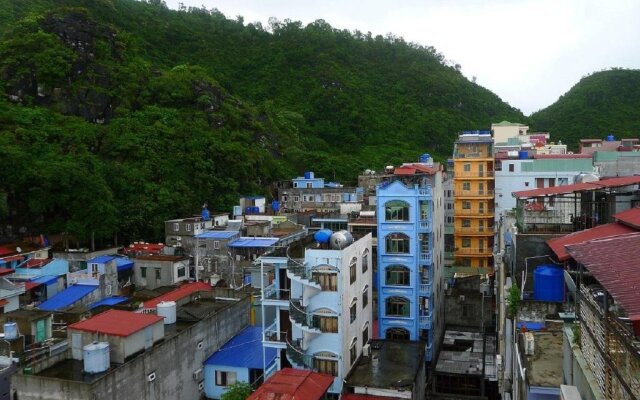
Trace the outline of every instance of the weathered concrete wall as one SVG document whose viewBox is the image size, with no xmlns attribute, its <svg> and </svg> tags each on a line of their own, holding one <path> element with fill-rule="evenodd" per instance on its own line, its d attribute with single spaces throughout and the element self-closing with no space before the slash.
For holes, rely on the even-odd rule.
<svg viewBox="0 0 640 400">
<path fill-rule="evenodd" d="M 551 263 L 551 258 L 547 257 L 541 257 L 547 255 L 552 256 L 553 252 L 545 242 L 549 239 L 562 236 L 563 235 L 545 234 L 522 234 L 520 233 L 515 236 L 515 249 L 516 253 L 515 260 L 515 270 L 512 276 L 519 287 L 521 286 L 522 278 L 522 272 L 527 270 L 527 276 L 524 291 L 533 291 L 533 272 L 536 266 Z"/>
<path fill-rule="evenodd" d="M 461 329 L 481 332 L 481 324 L 483 317 L 482 309 L 484 304 L 484 319 L 485 327 L 491 326 L 492 318 L 493 314 L 492 307 L 493 298 L 488 296 L 483 299 L 483 295 L 480 291 L 480 276 L 466 277 L 468 278 L 457 279 L 454 286 L 450 289 L 445 297 L 445 310 L 444 314 L 445 324 L 448 329 Z"/>
<path fill-rule="evenodd" d="M 15 374 L 12 378 L 12 387 L 18 391 L 18 399 L 23 400 L 53 400 L 76 399 L 83 399 L 87 400 L 97 398 L 92 396 L 90 385 L 83 382 L 73 381 L 29 375 Z"/>
</svg>

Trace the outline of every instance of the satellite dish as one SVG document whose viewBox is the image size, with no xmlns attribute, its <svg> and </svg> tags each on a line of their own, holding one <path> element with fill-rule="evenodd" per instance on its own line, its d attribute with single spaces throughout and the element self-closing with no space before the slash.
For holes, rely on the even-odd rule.
<svg viewBox="0 0 640 400">
<path fill-rule="evenodd" d="M 17 248 L 16 246 L 16 250 L 18 253 L 22 252 L 22 250 L 19 246 Z"/>
<path fill-rule="evenodd" d="M 576 285 L 568 271 L 565 270 L 564 273 L 565 282 L 568 290 L 572 293 L 575 293 L 576 291 Z"/>
</svg>

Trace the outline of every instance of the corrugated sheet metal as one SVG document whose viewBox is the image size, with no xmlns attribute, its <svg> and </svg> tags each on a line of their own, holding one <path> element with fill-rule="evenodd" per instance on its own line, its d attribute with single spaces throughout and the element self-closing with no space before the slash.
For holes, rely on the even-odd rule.
<svg viewBox="0 0 640 400">
<path fill-rule="evenodd" d="M 93 263 L 100 264 L 105 264 L 114 260 L 116 264 L 118 272 L 132 269 L 134 264 L 133 260 L 126 257 L 117 256 L 109 255 L 100 256 L 93 258 L 86 262 L 89 264 Z"/>
<path fill-rule="evenodd" d="M 80 300 L 98 288 L 98 285 L 72 285 L 65 290 L 57 294 L 39 305 L 39 309 L 47 311 L 52 311 L 61 309 L 69 306 Z"/>
<path fill-rule="evenodd" d="M 550 239 L 546 242 L 556 255 L 559 261 L 565 261 L 571 258 L 565 247 L 567 245 L 582 243 L 591 240 L 615 236 L 635 232 L 635 229 L 619 223 L 611 223 L 566 235 L 558 238 Z"/>
<path fill-rule="evenodd" d="M 326 374 L 317 373 L 309 370 L 300 370 L 289 368 L 284 368 L 273 375 L 251 395 L 246 399 L 248 400 L 321 400 L 333 382 L 334 377 Z"/>
<path fill-rule="evenodd" d="M 158 322 L 163 321 L 164 317 L 152 314 L 137 313 L 119 310 L 110 310 L 97 315 L 89 319 L 69 325 L 67 329 L 83 330 L 81 331 L 104 333 L 102 334 L 109 335 L 126 337 Z"/>
<path fill-rule="evenodd" d="M 119 296 L 112 296 L 114 297 L 109 297 L 93 303 L 89 306 L 89 309 L 93 309 L 98 307 L 101 306 L 111 306 L 119 304 L 124 302 L 128 300 L 128 298 L 127 297 Z"/>
<path fill-rule="evenodd" d="M 613 215 L 615 219 L 624 224 L 640 230 L 640 208 L 633 208 Z"/>
<path fill-rule="evenodd" d="M 235 236 L 239 235 L 239 231 L 209 231 L 196 235 L 196 238 L 201 239 L 214 239 L 223 240 L 232 238 Z"/>
<path fill-rule="evenodd" d="M 194 282 L 192 283 L 185 284 L 174 290 L 165 294 L 144 302 L 144 308 L 149 309 L 156 308 L 157 304 L 164 301 L 177 301 L 194 293 L 200 291 L 212 291 L 213 289 L 211 285 L 201 282 Z"/>
<path fill-rule="evenodd" d="M 263 362 L 262 327 L 247 327 L 224 345 L 204 362 L 205 365 L 213 365 L 239 367 L 254 369 L 261 369 L 264 367 Z M 277 349 L 273 348 L 265 347 L 266 359 L 266 365 L 269 365 L 275 361 Z"/>
<path fill-rule="evenodd" d="M 640 269 L 638 261 L 640 257 L 640 233 L 629 234 L 591 241 L 584 243 L 566 246 L 568 253 L 588 270 L 610 294 L 618 304 L 622 306 L 632 320 L 640 320 Z"/>
<path fill-rule="evenodd" d="M 517 198 L 521 198 L 540 197 L 578 192 L 597 190 L 608 188 L 620 187 L 632 185 L 640 183 L 640 176 L 630 176 L 626 177 L 613 178 L 599 181 L 560 186 L 513 192 L 512 195 Z"/>
<path fill-rule="evenodd" d="M 233 241 L 228 244 L 229 247 L 242 248 L 248 248 L 252 247 L 255 248 L 259 248 L 270 247 L 276 244 L 280 240 L 277 238 L 256 238 L 242 237 Z"/>
</svg>

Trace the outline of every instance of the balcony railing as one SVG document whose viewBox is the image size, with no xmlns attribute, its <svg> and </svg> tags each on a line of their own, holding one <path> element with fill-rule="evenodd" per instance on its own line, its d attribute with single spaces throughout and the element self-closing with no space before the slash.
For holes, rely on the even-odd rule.
<svg viewBox="0 0 640 400">
<path fill-rule="evenodd" d="M 494 172 L 492 171 L 473 171 L 475 172 L 469 171 L 461 171 L 459 172 L 455 172 L 454 174 L 455 178 L 490 178 L 494 177 Z"/>
<path fill-rule="evenodd" d="M 304 350 L 302 349 L 301 340 L 298 340 L 291 342 L 288 339 L 286 342 L 286 354 L 288 359 L 291 363 L 303 368 L 314 369 L 314 357 L 306 354 Z"/>
<path fill-rule="evenodd" d="M 295 276 L 301 279 L 307 280 L 316 284 L 319 285 L 319 282 L 315 281 L 313 278 L 312 272 L 310 268 L 308 268 L 301 263 L 290 260 L 287 265 L 287 270 Z"/>
<path fill-rule="evenodd" d="M 429 264 L 432 260 L 432 256 L 431 252 L 421 252 L 419 258 L 420 256 L 420 262 Z"/>
<path fill-rule="evenodd" d="M 422 283 L 424 284 L 419 284 L 419 294 L 425 296 L 429 297 L 431 295 L 432 289 L 432 284 L 430 283 Z"/>
<path fill-rule="evenodd" d="M 454 210 L 454 216 L 465 215 L 473 215 L 475 216 L 480 215 L 488 217 L 493 217 L 495 210 L 493 209 L 463 209 L 459 207 Z"/>
<path fill-rule="evenodd" d="M 488 227 L 455 227 L 454 229 L 454 233 L 459 233 L 468 234 L 475 235 L 473 234 L 484 235 L 493 235 L 494 233 L 494 229 L 493 225 Z"/>
<path fill-rule="evenodd" d="M 460 197 L 484 197 L 493 196 L 494 194 L 494 190 L 487 189 L 485 190 L 455 190 L 454 192 L 454 196 L 459 198 Z"/>
<path fill-rule="evenodd" d="M 468 248 L 464 247 L 466 248 L 458 248 L 454 251 L 456 256 L 463 255 L 477 255 L 488 256 L 492 255 L 492 249 L 490 248 Z"/>
<path fill-rule="evenodd" d="M 264 335 L 264 341 L 266 342 L 281 343 L 286 343 L 287 341 L 287 332 L 285 331 L 269 330 L 265 330 Z"/>
<path fill-rule="evenodd" d="M 263 289 L 263 299 L 272 300 L 288 300 L 290 297 L 290 289 L 277 289 L 275 285 L 273 284 Z"/>
<path fill-rule="evenodd" d="M 419 229 L 423 231 L 430 231 L 431 229 L 431 221 L 427 220 L 420 220 L 419 223 Z"/>
<path fill-rule="evenodd" d="M 420 315 L 419 318 L 419 324 L 421 328 L 426 329 L 431 329 L 432 323 L 431 317 L 431 313 L 425 313 L 427 314 Z"/>
<path fill-rule="evenodd" d="M 316 332 L 320 331 L 319 324 L 317 320 L 313 318 L 313 314 L 306 313 L 306 309 L 301 303 L 301 299 L 290 299 L 290 303 L 289 316 L 291 321 L 309 330 Z"/>
</svg>

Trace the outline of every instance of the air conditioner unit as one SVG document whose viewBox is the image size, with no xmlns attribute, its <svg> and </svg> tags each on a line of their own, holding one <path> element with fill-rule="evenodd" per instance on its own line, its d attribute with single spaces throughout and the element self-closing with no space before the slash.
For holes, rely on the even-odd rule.
<svg viewBox="0 0 640 400">
<path fill-rule="evenodd" d="M 370 344 L 365 344 L 362 349 L 362 353 L 363 357 L 369 357 L 370 355 Z"/>
<path fill-rule="evenodd" d="M 203 377 L 203 370 L 201 367 L 193 372 L 193 380 L 197 382 L 198 382 L 202 381 Z"/>
<path fill-rule="evenodd" d="M 535 345 L 534 336 L 532 332 L 526 332 L 524 336 L 525 336 L 525 354 L 531 356 L 535 355 Z"/>
<path fill-rule="evenodd" d="M 156 377 L 156 373 L 154 372 L 151 373 L 147 375 L 147 380 L 148 382 L 152 382 L 155 381 Z"/>
</svg>

